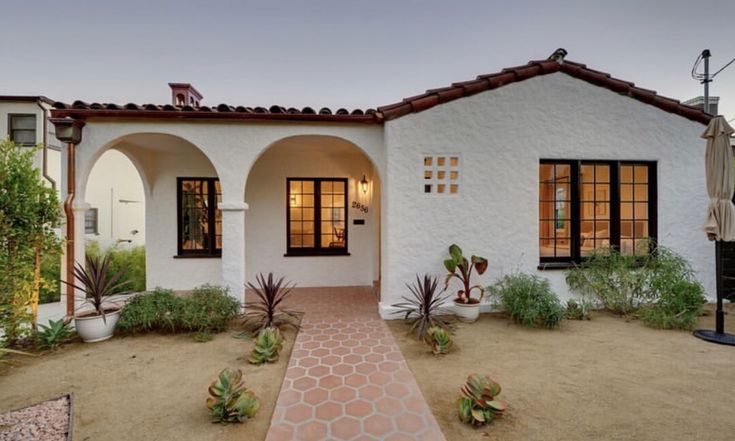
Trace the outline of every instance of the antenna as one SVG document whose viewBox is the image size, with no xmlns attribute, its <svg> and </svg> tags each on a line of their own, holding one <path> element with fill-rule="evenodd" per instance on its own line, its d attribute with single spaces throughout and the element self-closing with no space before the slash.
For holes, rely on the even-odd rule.
<svg viewBox="0 0 735 441">
<path fill-rule="evenodd" d="M 711 83 L 718 74 L 735 62 L 735 58 L 730 61 L 712 75 L 709 72 L 709 60 L 711 56 L 711 53 L 709 49 L 704 49 L 695 61 L 691 73 L 693 79 L 700 81 L 700 83 L 704 85 L 704 97 L 703 110 L 709 114 L 709 83 Z M 702 73 L 697 72 L 697 69 L 702 62 L 704 62 L 704 72 Z"/>
</svg>

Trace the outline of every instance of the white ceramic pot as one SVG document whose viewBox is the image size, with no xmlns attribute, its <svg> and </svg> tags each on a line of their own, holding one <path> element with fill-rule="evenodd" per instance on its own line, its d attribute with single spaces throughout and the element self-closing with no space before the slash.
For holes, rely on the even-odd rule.
<svg viewBox="0 0 735 441">
<path fill-rule="evenodd" d="M 83 315 L 80 317 L 75 317 L 75 325 L 76 331 L 84 341 L 89 343 L 94 342 L 98 342 L 106 340 L 112 337 L 117 322 L 120 316 L 121 310 L 120 309 L 110 312 L 106 312 L 105 319 L 100 315 Z"/>
<path fill-rule="evenodd" d="M 474 322 L 478 319 L 480 310 L 480 303 L 463 303 L 454 301 L 455 313 L 460 321 L 468 323 Z"/>
</svg>

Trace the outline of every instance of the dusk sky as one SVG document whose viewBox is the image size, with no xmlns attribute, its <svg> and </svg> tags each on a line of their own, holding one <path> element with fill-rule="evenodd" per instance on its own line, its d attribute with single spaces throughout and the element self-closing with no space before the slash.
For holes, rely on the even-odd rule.
<svg viewBox="0 0 735 441">
<path fill-rule="evenodd" d="M 61 101 L 81 100 L 103 102 L 169 103 L 168 82 L 192 82 L 204 95 L 203 105 L 224 103 L 253 106 L 373 107 L 390 103 L 424 91 L 537 59 L 544 59 L 559 46 L 569 50 L 568 58 L 666 95 L 682 100 L 702 94 L 702 86 L 689 75 L 694 61 L 703 48 L 711 49 L 713 71 L 735 58 L 735 1 L 512 1 L 319 1 L 86 1 L 3 1 L 0 35 L 4 65 L 0 81 L 0 94 L 41 94 Z M 721 98 L 720 112 L 735 119 L 735 64 L 717 76 L 710 93 Z"/>
</svg>

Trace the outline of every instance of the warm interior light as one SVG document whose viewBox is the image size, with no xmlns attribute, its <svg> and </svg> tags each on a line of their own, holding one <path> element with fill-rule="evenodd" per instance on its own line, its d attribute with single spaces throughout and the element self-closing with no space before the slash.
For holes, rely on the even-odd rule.
<svg viewBox="0 0 735 441">
<path fill-rule="evenodd" d="M 293 207 L 297 206 L 297 200 L 296 195 L 291 195 L 290 198 L 290 205 Z"/>
<path fill-rule="evenodd" d="M 368 190 L 368 180 L 367 180 L 365 175 L 363 175 L 362 179 L 360 182 L 363 193 L 365 193 L 366 194 Z"/>
</svg>

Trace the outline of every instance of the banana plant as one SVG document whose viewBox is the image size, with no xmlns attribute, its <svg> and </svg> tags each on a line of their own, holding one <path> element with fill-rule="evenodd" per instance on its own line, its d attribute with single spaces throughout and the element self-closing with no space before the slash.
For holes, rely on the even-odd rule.
<svg viewBox="0 0 735 441">
<path fill-rule="evenodd" d="M 462 284 L 464 288 L 458 291 L 456 301 L 463 303 L 479 303 L 483 297 L 484 289 L 481 285 L 471 285 L 471 280 L 473 269 L 478 275 L 482 275 L 488 268 L 488 262 L 486 258 L 473 255 L 469 260 L 464 256 L 460 247 L 453 243 L 449 248 L 449 258 L 444 261 L 444 265 L 448 272 L 445 281 L 445 290 L 448 286 L 452 279 L 457 278 Z M 479 290 L 479 299 L 473 299 L 471 296 L 472 290 Z"/>
<path fill-rule="evenodd" d="M 250 364 L 260 365 L 266 363 L 274 363 L 278 360 L 280 351 L 283 345 L 283 339 L 278 328 L 272 327 L 267 327 L 260 331 L 256 338 L 255 345 L 248 360 Z"/>
<path fill-rule="evenodd" d="M 497 395 L 501 394 L 501 388 L 499 384 L 487 376 L 476 374 L 470 374 L 465 384 L 461 389 L 462 395 L 457 401 L 459 419 L 464 423 L 476 426 L 480 426 L 488 424 L 497 416 L 501 416 L 508 407 L 505 403 L 496 399 Z"/>
<path fill-rule="evenodd" d="M 212 414 L 213 422 L 226 423 L 242 422 L 242 421 L 253 417 L 258 411 L 260 404 L 259 400 L 252 391 L 248 390 L 245 386 L 242 377 L 242 371 L 239 369 L 231 369 L 227 368 L 220 372 L 218 377 L 209 387 L 209 392 L 210 396 L 205 403 Z"/>
</svg>

